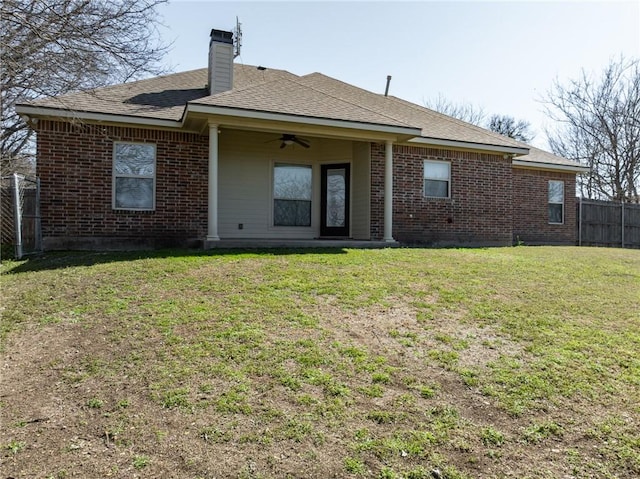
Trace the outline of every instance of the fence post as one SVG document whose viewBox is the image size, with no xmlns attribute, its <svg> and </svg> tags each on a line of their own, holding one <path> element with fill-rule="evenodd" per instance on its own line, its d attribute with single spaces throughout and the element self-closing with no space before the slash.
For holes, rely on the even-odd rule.
<svg viewBox="0 0 640 479">
<path fill-rule="evenodd" d="M 15 251 L 16 259 L 22 259 L 23 254 L 22 243 L 22 227 L 21 223 L 22 221 L 19 185 L 19 175 L 15 172 L 13 175 L 14 210 L 14 217 L 15 239 Z"/>
<path fill-rule="evenodd" d="M 625 218 L 624 203 L 624 199 L 622 199 L 621 202 L 621 247 L 624 248 L 625 246 Z"/>
<path fill-rule="evenodd" d="M 579 228 L 579 232 L 578 245 L 582 247 L 582 224 L 583 204 L 583 199 L 582 195 L 580 195 L 579 208 L 579 218 L 578 222 Z"/>
<path fill-rule="evenodd" d="M 35 202 L 36 200 L 35 209 L 35 248 L 37 252 L 42 252 L 42 228 L 41 223 L 40 200 L 40 178 L 36 177 L 36 195 Z"/>
</svg>

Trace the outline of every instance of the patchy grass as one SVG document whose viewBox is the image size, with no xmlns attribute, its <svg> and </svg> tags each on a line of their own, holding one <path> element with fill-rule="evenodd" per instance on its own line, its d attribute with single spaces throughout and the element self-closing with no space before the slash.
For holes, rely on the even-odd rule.
<svg viewBox="0 0 640 479">
<path fill-rule="evenodd" d="M 14 476 L 155 477 L 248 477 L 499 478 L 508 472 L 518 477 L 637 477 L 640 472 L 640 257 L 636 250 L 518 247 L 489 249 L 296 250 L 205 252 L 181 251 L 115 254 L 87 253 L 52 254 L 22 262 L 4 262 L 2 268 L 0 412 L 3 473 Z"/>
</svg>

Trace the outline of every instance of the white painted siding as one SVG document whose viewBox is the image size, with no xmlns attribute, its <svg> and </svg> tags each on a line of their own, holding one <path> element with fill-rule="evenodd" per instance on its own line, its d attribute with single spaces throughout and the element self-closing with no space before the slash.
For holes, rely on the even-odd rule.
<svg viewBox="0 0 640 479">
<path fill-rule="evenodd" d="M 371 179 L 370 144 L 363 142 L 353 142 L 352 179 L 352 206 L 351 227 L 353 239 L 364 240 L 370 240 L 370 223 Z"/>
</svg>

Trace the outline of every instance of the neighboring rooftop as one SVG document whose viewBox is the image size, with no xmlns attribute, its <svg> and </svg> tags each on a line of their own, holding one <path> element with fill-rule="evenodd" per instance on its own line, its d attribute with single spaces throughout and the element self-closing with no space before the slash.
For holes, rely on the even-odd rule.
<svg viewBox="0 0 640 479">
<path fill-rule="evenodd" d="M 561 157 L 540 149 L 527 145 L 525 146 L 529 148 L 529 153 L 525 156 L 517 156 L 515 159 L 516 162 L 528 163 L 532 163 L 537 165 L 541 164 L 550 165 L 551 167 L 556 166 L 580 167 L 583 171 L 588 171 L 588 168 L 580 166 L 577 162 Z"/>
</svg>

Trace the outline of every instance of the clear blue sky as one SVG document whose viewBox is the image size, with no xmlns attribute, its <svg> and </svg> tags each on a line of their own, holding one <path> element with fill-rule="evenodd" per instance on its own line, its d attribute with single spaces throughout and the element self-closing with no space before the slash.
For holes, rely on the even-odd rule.
<svg viewBox="0 0 640 479">
<path fill-rule="evenodd" d="M 454 103 L 468 102 L 484 109 L 487 114 L 501 113 L 528 120 L 536 133 L 534 145 L 547 147 L 543 127 L 547 122 L 539 100 L 556 78 L 563 82 L 578 76 L 582 69 L 598 72 L 612 59 L 622 54 L 628 58 L 640 58 L 640 1 L 519 1 L 493 2 L 487 1 L 355 2 L 187 1 L 175 0 L 160 10 L 166 26 L 162 31 L 165 40 L 175 42 L 167 61 L 175 72 L 206 67 L 209 31 L 213 28 L 231 30 L 238 16 L 242 25 L 243 47 L 236 62 L 282 69 L 301 75 L 317 71 L 371 91 L 383 93 L 387 75 L 392 75 L 390 93 L 421 105 L 440 94 Z"/>
</svg>

